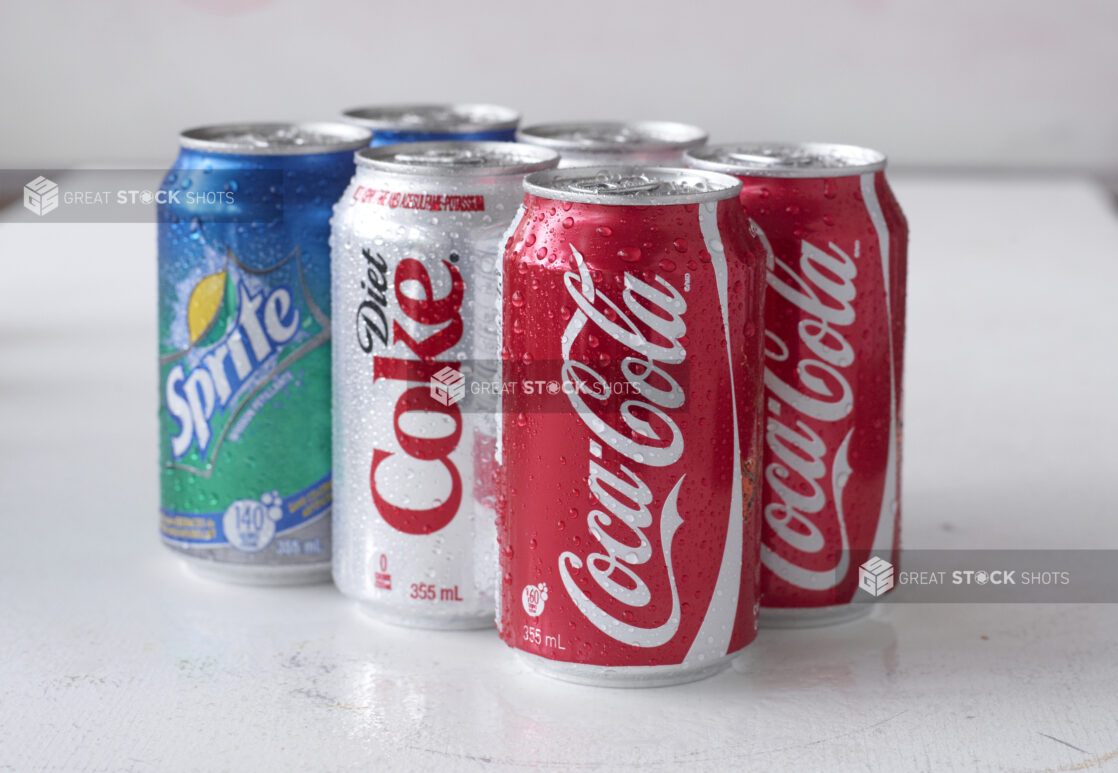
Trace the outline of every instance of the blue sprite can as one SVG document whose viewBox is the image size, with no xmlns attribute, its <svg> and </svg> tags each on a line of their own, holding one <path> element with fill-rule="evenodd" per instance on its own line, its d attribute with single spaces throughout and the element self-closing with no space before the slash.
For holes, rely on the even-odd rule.
<svg viewBox="0 0 1118 773">
<path fill-rule="evenodd" d="M 346 124 L 266 124 L 217 125 L 182 132 L 180 154 L 165 178 L 158 197 L 158 315 L 160 388 L 161 532 L 164 543 L 204 575 L 235 582 L 282 584 L 322 581 L 330 578 L 332 485 L 329 219 L 334 205 L 354 174 L 354 151 L 369 144 L 369 131 Z"/>
<path fill-rule="evenodd" d="M 486 104 L 412 104 L 362 107 L 344 111 L 343 120 L 364 127 L 372 132 L 371 147 L 399 143 L 433 141 L 514 141 L 520 118 L 519 113 L 511 108 Z"/>
</svg>

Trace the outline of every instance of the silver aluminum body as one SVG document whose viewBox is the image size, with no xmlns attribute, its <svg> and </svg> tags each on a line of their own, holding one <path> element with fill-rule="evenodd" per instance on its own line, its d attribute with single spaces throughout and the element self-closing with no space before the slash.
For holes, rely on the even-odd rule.
<svg viewBox="0 0 1118 773">
<path fill-rule="evenodd" d="M 869 614 L 874 607 L 874 603 L 859 603 L 815 607 L 785 608 L 763 607 L 760 612 L 760 625 L 767 629 L 794 629 L 820 627 L 857 620 Z"/>
<path fill-rule="evenodd" d="M 499 355 L 496 322 L 501 302 L 493 264 L 523 195 L 523 175 L 558 164 L 554 152 L 510 143 L 433 141 L 360 150 L 354 179 L 335 209 L 332 234 L 334 333 L 334 579 L 339 588 L 379 619 L 406 626 L 450 629 L 492 626 L 497 563 L 494 512 L 476 502 L 475 470 L 493 467 L 475 460 L 479 434 L 494 434 L 492 409 L 474 397 L 474 385 L 494 380 Z M 431 375 L 448 367 L 465 378 L 465 398 L 442 395 L 452 404 L 435 403 Z M 401 378 L 402 363 L 413 369 Z"/>
</svg>

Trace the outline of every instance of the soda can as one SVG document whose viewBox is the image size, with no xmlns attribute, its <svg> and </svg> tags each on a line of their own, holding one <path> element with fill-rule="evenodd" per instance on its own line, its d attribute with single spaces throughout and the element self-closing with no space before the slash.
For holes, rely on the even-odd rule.
<svg viewBox="0 0 1118 773">
<path fill-rule="evenodd" d="M 351 125 L 262 123 L 202 127 L 182 132 L 180 154 L 167 174 L 158 195 L 158 313 L 160 386 L 161 532 L 163 541 L 199 573 L 228 581 L 261 584 L 286 584 L 326 580 L 330 577 L 331 533 L 329 218 L 330 208 L 353 174 L 353 151 L 368 144 L 369 132 Z"/>
<path fill-rule="evenodd" d="M 503 435 L 501 452 L 505 484 L 498 522 L 502 573 L 499 625 L 502 638 L 536 670 L 567 681 L 610 686 L 652 686 L 697 680 L 720 670 L 754 638 L 757 630 L 759 525 L 753 497 L 761 437 L 753 405 L 760 399 L 760 332 L 763 268 L 736 201 L 741 184 L 727 175 L 668 168 L 609 167 L 568 169 L 528 176 L 524 209 L 504 254 L 504 313 L 502 329 Z"/>
<path fill-rule="evenodd" d="M 908 227 L 885 176 L 886 156 L 876 151 L 842 144 L 730 144 L 690 151 L 689 166 L 732 174 L 742 181 L 741 205 L 752 229 L 765 248 L 767 266 L 765 371 L 762 572 L 762 626 L 803 626 L 842 621 L 869 611 L 869 601 L 891 587 L 900 534 L 902 388 Z"/>
<path fill-rule="evenodd" d="M 521 117 L 517 111 L 503 106 L 484 104 L 409 104 L 352 108 L 343 112 L 343 120 L 369 129 L 372 133 L 371 145 L 375 147 L 388 144 L 435 141 L 513 141 Z"/>
<path fill-rule="evenodd" d="M 359 151 L 356 174 L 336 208 L 332 235 L 334 323 L 334 453 L 336 458 L 334 576 L 337 586 L 376 618 L 406 626 L 449 629 L 493 626 L 496 565 L 495 513 L 485 499 L 495 499 L 493 456 L 495 401 L 474 400 L 473 386 L 495 382 L 498 356 L 496 258 L 523 194 L 523 175 L 558 164 L 555 152 L 514 143 L 448 142 L 386 146 Z"/>
<path fill-rule="evenodd" d="M 629 165 L 680 166 L 684 151 L 704 146 L 709 136 L 702 128 L 680 123 L 659 121 L 638 121 L 630 122 L 597 121 L 593 122 L 568 122 L 536 125 L 518 130 L 516 138 L 520 142 L 550 148 L 561 155 L 560 168 L 614 165 Z"/>
</svg>

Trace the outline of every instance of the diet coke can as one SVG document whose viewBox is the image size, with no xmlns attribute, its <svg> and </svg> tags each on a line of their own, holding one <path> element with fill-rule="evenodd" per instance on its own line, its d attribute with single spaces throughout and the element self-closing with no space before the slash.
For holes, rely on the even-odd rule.
<svg viewBox="0 0 1118 773">
<path fill-rule="evenodd" d="M 476 470 L 492 477 L 496 426 L 479 426 L 493 420 L 495 405 L 473 404 L 470 386 L 495 381 L 499 351 L 496 314 L 500 303 L 494 265 L 523 193 L 524 174 L 557 166 L 556 153 L 515 143 L 437 142 L 367 148 L 357 153 L 357 172 L 335 209 L 331 239 L 333 272 L 334 578 L 338 588 L 379 619 L 416 627 L 467 628 L 493 625 L 496 558 L 495 512 L 476 502 L 483 487 L 495 501 L 495 480 L 474 481 Z M 487 449 L 489 460 L 476 462 L 479 447 Z"/>
<path fill-rule="evenodd" d="M 523 210 L 504 255 L 502 350 L 504 484 L 498 524 L 502 577 L 499 622 L 502 638 L 540 672 L 574 682 L 623 686 L 657 685 L 690 681 L 715 673 L 754 638 L 757 629 L 759 524 L 753 498 L 761 435 L 754 418 L 761 393 L 761 307 L 764 269 L 736 200 L 739 181 L 726 175 L 667 168 L 614 167 L 570 169 L 529 175 Z"/>
<path fill-rule="evenodd" d="M 654 121 L 615 122 L 607 121 L 591 122 L 568 122 L 537 125 L 521 129 L 516 133 L 519 142 L 545 147 L 560 152 L 560 168 L 590 166 L 619 165 L 641 165 L 680 166 L 684 151 L 704 145 L 708 138 L 707 132 L 700 128 L 682 123 Z"/>
<path fill-rule="evenodd" d="M 762 625 L 799 626 L 838 622 L 869 610 L 867 602 L 889 589 L 899 547 L 903 362 L 907 237 L 907 222 L 886 180 L 886 158 L 876 151 L 843 145 L 809 144 L 738 144 L 700 149 L 687 154 L 689 166 L 733 174 L 744 182 L 740 200 L 751 229 L 764 246 L 766 258 L 764 448 L 762 562 Z"/>
</svg>

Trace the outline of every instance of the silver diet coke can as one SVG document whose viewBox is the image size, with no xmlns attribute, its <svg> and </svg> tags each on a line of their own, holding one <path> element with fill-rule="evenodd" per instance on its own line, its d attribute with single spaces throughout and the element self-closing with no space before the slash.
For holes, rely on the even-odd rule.
<svg viewBox="0 0 1118 773">
<path fill-rule="evenodd" d="M 495 387 L 499 349 L 497 323 L 501 299 L 494 267 L 523 194 L 524 175 L 557 166 L 558 154 L 547 149 L 502 142 L 429 142 L 359 150 L 355 177 L 336 207 L 332 225 L 334 528 L 333 572 L 336 585 L 378 619 L 405 625 L 443 629 L 484 627 L 493 623 L 497 564 L 495 522 L 490 500 L 497 496 L 493 457 L 495 393 L 478 387 Z"/>
</svg>

